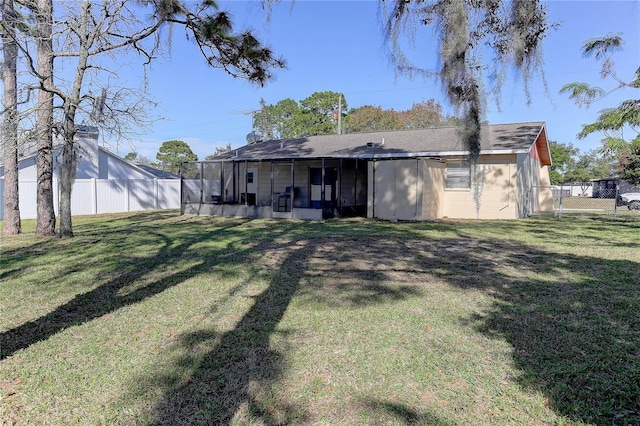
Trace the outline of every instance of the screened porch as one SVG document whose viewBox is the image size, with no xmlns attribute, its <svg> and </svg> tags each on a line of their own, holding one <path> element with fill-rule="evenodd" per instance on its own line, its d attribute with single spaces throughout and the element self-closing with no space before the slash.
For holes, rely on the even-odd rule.
<svg viewBox="0 0 640 426">
<path fill-rule="evenodd" d="M 360 159 L 310 159 L 259 161 L 240 161 L 220 160 L 183 163 L 181 171 L 181 213 L 204 214 L 223 216 L 289 218 L 316 220 L 338 216 L 365 216 L 367 201 L 367 162 Z"/>
</svg>

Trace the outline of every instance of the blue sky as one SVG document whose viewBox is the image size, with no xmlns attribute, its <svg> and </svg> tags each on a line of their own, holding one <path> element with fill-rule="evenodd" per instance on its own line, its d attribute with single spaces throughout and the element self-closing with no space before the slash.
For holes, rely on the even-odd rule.
<svg viewBox="0 0 640 426">
<path fill-rule="evenodd" d="M 155 63 L 149 75 L 150 91 L 160 106 L 154 113 L 166 118 L 157 122 L 139 139 L 114 147 L 122 156 L 133 150 L 153 161 L 162 141 L 177 139 L 187 142 L 200 159 L 229 143 L 234 147 L 244 145 L 246 134 L 252 130 L 249 111 L 258 109 L 261 97 L 270 105 L 288 97 L 298 102 L 317 91 L 343 92 L 350 108 L 366 105 L 376 105 L 386 109 L 409 109 L 413 103 L 434 98 L 448 110 L 440 85 L 432 81 L 397 76 L 385 45 L 376 1 L 312 1 L 296 0 L 294 4 L 283 2 L 275 5 L 269 23 L 258 1 L 221 1 L 221 7 L 230 11 L 238 28 L 251 28 L 267 44 L 287 61 L 287 69 L 278 71 L 275 79 L 262 88 L 231 77 L 206 65 L 193 44 L 186 42 L 179 31 L 175 31 L 171 57 Z M 558 91 L 565 83 L 583 81 L 609 90 L 615 87 L 614 80 L 600 80 L 598 63 L 592 58 L 582 58 L 580 48 L 585 40 L 612 33 L 620 33 L 625 41 L 624 51 L 614 57 L 617 72 L 628 80 L 640 63 L 640 1 L 548 1 L 549 19 L 560 24 L 544 42 L 544 70 L 548 88 L 547 92 L 539 75 L 531 83 L 531 104 L 527 105 L 522 81 L 515 72 L 509 73 L 502 91 L 500 111 L 491 101 L 487 117 L 491 123 L 546 121 L 549 139 L 576 145 L 584 152 L 599 146 L 601 135 L 594 135 L 584 140 L 575 140 L 582 125 L 594 121 L 600 109 L 617 105 L 621 100 L 638 97 L 632 90 L 617 90 L 588 109 L 580 108 Z M 427 63 L 433 61 L 436 45 L 426 32 L 418 38 L 412 57 Z M 142 73 L 132 70 L 131 79 Z"/>
</svg>

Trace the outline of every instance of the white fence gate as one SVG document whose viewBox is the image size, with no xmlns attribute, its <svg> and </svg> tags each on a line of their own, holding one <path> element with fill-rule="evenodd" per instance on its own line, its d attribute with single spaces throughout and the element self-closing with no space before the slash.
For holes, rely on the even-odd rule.
<svg viewBox="0 0 640 426">
<path fill-rule="evenodd" d="M 71 204 L 72 215 L 82 215 L 138 211 L 158 209 L 180 209 L 180 179 L 77 179 L 73 185 Z M 36 181 L 26 181 L 19 181 L 20 215 L 22 219 L 35 219 L 37 214 L 36 203 Z M 53 179 L 54 202 L 55 212 L 58 216 L 59 196 L 59 179 Z M 4 178 L 0 178 L 0 220 L 4 219 Z"/>
</svg>

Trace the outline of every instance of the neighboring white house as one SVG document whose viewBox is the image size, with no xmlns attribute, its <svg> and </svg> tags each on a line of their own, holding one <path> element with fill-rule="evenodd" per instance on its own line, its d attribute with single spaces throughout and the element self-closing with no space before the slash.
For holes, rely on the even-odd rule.
<svg viewBox="0 0 640 426">
<path fill-rule="evenodd" d="M 180 189 L 178 175 L 128 161 L 98 145 L 98 131 L 95 127 L 79 126 L 77 134 L 78 159 L 76 179 L 72 192 L 72 215 L 107 213 L 157 209 L 180 208 Z M 36 218 L 36 191 L 37 181 L 35 153 L 28 153 L 19 160 L 19 190 L 21 219 Z M 57 215 L 59 188 L 59 174 L 61 159 L 61 146 L 54 149 L 54 172 L 53 176 L 54 194 L 54 203 Z M 0 165 L 0 199 L 4 201 L 4 170 Z M 4 216 L 4 202 L 0 203 L 0 221 Z"/>
</svg>

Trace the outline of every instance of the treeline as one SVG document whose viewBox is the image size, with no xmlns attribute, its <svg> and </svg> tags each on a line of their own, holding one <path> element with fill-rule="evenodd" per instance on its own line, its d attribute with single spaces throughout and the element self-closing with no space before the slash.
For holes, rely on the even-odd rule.
<svg viewBox="0 0 640 426">
<path fill-rule="evenodd" d="M 550 141 L 550 149 L 553 162 L 549 169 L 550 180 L 553 185 L 587 183 L 592 180 L 614 176 L 618 175 L 622 167 L 618 157 L 612 152 L 601 149 L 594 149 L 582 154 L 579 148 L 570 143 L 565 144 L 554 141 Z"/>
<path fill-rule="evenodd" d="M 297 102 L 291 98 L 283 99 L 274 104 L 267 104 L 263 98 L 260 102 L 260 109 L 253 115 L 253 138 L 262 140 L 298 138 L 308 136 L 344 133 L 354 133 L 378 131 L 418 129 L 443 126 L 456 124 L 455 118 L 444 114 L 441 104 L 432 99 L 415 102 L 409 110 L 384 109 L 380 106 L 368 105 L 349 109 L 346 97 L 341 93 L 328 91 L 314 93 L 310 96 Z"/>
</svg>

